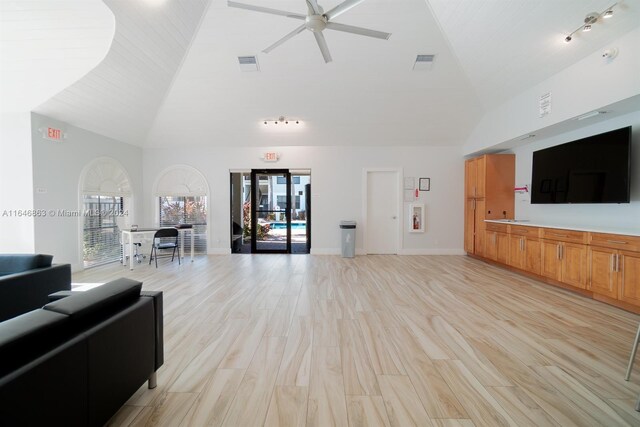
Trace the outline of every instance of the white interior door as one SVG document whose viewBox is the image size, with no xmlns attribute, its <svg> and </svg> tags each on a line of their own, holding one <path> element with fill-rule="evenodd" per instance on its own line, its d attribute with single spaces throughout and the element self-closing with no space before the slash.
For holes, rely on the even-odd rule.
<svg viewBox="0 0 640 427">
<path fill-rule="evenodd" d="M 367 171 L 367 219 L 365 243 L 367 254 L 398 254 L 398 223 L 399 219 L 398 210 L 398 171 Z"/>
</svg>

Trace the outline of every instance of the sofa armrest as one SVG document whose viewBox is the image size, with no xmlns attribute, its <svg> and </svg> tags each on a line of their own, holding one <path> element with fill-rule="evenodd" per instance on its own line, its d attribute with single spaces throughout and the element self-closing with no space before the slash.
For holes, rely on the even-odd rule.
<svg viewBox="0 0 640 427">
<path fill-rule="evenodd" d="M 41 307 L 48 303 L 48 295 L 61 290 L 71 290 L 71 266 L 68 264 L 61 264 L 49 267 L 36 269 L 4 276 L 0 277 L 0 321 L 8 319 Z"/>
<path fill-rule="evenodd" d="M 70 291 L 64 290 L 66 291 L 59 291 L 48 295 L 48 301 L 51 302 L 59 300 L 79 293 L 81 291 Z"/>
<path fill-rule="evenodd" d="M 143 297 L 152 298 L 154 303 L 155 327 L 156 357 L 155 355 L 155 368 L 156 372 L 164 363 L 164 350 L 163 327 L 163 293 L 160 291 L 142 291 L 139 296 Z"/>
</svg>

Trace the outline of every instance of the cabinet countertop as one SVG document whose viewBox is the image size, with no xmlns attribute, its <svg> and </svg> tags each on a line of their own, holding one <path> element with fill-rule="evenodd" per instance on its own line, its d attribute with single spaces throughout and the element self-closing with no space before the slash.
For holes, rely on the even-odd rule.
<svg viewBox="0 0 640 427">
<path fill-rule="evenodd" d="M 485 220 L 485 222 L 501 224 L 547 228 L 569 230 L 586 232 L 601 233 L 615 234 L 632 236 L 636 236 L 640 237 L 640 228 L 613 228 L 609 227 L 587 226 L 564 225 L 544 223 L 534 221 L 522 220 Z"/>
</svg>

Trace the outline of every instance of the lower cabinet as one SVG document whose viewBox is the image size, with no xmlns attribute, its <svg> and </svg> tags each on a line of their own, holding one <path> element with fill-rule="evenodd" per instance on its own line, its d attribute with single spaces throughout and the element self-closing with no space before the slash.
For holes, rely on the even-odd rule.
<svg viewBox="0 0 640 427">
<path fill-rule="evenodd" d="M 485 257 L 492 260 L 505 264 L 507 264 L 509 256 L 509 236 L 507 233 L 495 231 L 485 231 Z"/>
<path fill-rule="evenodd" d="M 636 305 L 640 305 L 640 253 L 634 252 L 619 251 L 617 269 L 618 269 L 619 291 L 618 298 L 622 301 Z"/>
<path fill-rule="evenodd" d="M 601 300 L 640 313 L 640 236 L 621 235 L 518 225 L 511 225 L 488 222 L 484 234 L 484 258 L 541 276 L 573 287 L 591 291 L 594 298 L 602 296 Z"/>
<path fill-rule="evenodd" d="M 509 260 L 508 264 L 519 269 L 536 274 L 540 274 L 541 268 L 541 248 L 539 239 L 515 235 L 509 235 Z"/>
<path fill-rule="evenodd" d="M 589 247 L 590 273 L 590 289 L 595 293 L 635 305 L 640 305 L 640 253 L 623 251 L 607 248 Z"/>
<path fill-rule="evenodd" d="M 590 278 L 589 289 L 595 293 L 612 298 L 618 298 L 618 280 L 616 270 L 615 272 L 617 251 L 610 249 L 589 247 Z"/>
<path fill-rule="evenodd" d="M 578 288 L 586 289 L 588 281 L 588 261 L 587 246 L 582 244 L 543 240 L 541 247 L 541 275 Z"/>
</svg>

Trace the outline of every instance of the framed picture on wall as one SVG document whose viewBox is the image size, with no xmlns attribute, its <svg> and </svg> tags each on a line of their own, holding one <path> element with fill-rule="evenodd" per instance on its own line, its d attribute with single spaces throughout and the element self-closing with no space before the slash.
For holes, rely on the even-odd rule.
<svg viewBox="0 0 640 427">
<path fill-rule="evenodd" d="M 430 178 L 419 178 L 419 190 L 422 191 L 430 191 Z"/>
<path fill-rule="evenodd" d="M 422 233 L 425 231 L 424 216 L 424 204 L 418 203 L 413 203 L 409 205 L 409 232 L 416 233 Z"/>
</svg>

